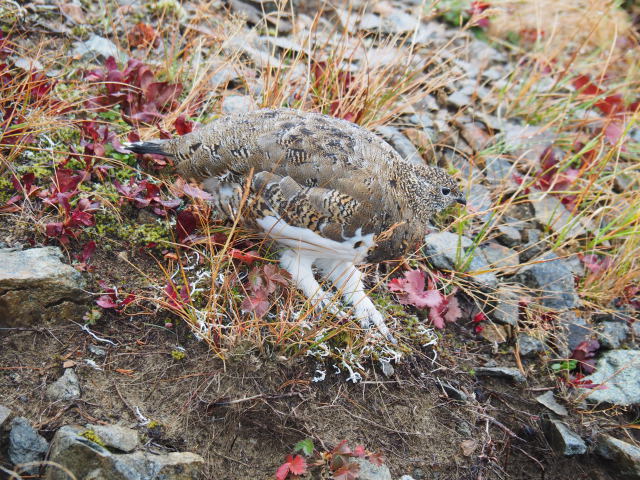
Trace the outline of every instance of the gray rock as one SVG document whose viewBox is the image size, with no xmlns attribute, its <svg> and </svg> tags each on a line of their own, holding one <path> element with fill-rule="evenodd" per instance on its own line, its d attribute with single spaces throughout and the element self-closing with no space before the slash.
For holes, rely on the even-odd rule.
<svg viewBox="0 0 640 480">
<path fill-rule="evenodd" d="M 508 247 L 513 247 L 521 244 L 522 240 L 522 235 L 519 229 L 511 225 L 507 224 L 499 224 L 495 227 L 498 231 L 497 241 Z"/>
<path fill-rule="evenodd" d="M 263 18 L 263 14 L 261 10 L 254 6 L 250 4 L 243 1 L 237 0 L 229 0 L 229 5 L 233 11 L 241 16 L 245 17 L 248 21 L 254 24 L 260 23 Z"/>
<path fill-rule="evenodd" d="M 596 372 L 584 379 L 590 380 L 595 384 L 606 385 L 607 389 L 581 389 L 581 396 L 586 396 L 587 402 L 598 403 L 608 403 L 623 406 L 640 404 L 640 350 L 611 350 L 606 352 L 598 359 Z"/>
<path fill-rule="evenodd" d="M 516 382 L 521 383 L 526 381 L 526 379 L 522 373 L 517 368 L 507 367 L 479 367 L 475 369 L 476 375 L 481 376 L 489 376 L 493 377 L 506 378 Z"/>
<path fill-rule="evenodd" d="M 543 422 L 545 434 L 549 442 L 556 450 L 560 451 L 563 455 L 568 456 L 580 455 L 586 453 L 587 447 L 581 437 L 571 430 L 561 421 L 552 419 L 548 419 Z"/>
<path fill-rule="evenodd" d="M 557 135 L 546 128 L 531 125 L 521 126 L 511 122 L 505 123 L 504 140 L 511 154 L 516 158 L 524 155 L 528 158 L 540 158 L 545 149 L 555 141 Z"/>
<path fill-rule="evenodd" d="M 414 477 L 413 477 L 409 475 L 402 475 L 399 480 L 415 480 Z"/>
<path fill-rule="evenodd" d="M 468 264 L 464 272 L 469 272 L 469 278 L 482 287 L 493 290 L 497 287 L 498 283 L 497 277 L 491 272 L 486 272 L 489 268 L 488 262 L 482 253 L 476 249 L 470 261 L 467 261 L 465 250 L 472 246 L 471 240 L 466 237 L 457 235 L 449 232 L 439 232 L 428 234 L 425 239 L 424 253 L 432 265 L 438 269 L 449 270 L 455 269 L 457 261 Z M 481 272 L 476 274 L 472 272 Z"/>
<path fill-rule="evenodd" d="M 473 183 L 465 192 L 467 199 L 467 204 L 472 210 L 476 212 L 483 221 L 486 222 L 491 218 L 491 209 L 493 204 L 491 198 L 491 193 L 489 189 L 478 183 Z"/>
<path fill-rule="evenodd" d="M 10 418 L 11 414 L 11 410 L 5 406 L 0 404 L 0 432 L 6 421 Z"/>
<path fill-rule="evenodd" d="M 0 326 L 12 327 L 46 323 L 46 322 L 68 318 L 81 318 L 87 308 L 83 305 L 89 296 L 83 291 L 85 283 L 80 273 L 72 267 L 61 262 L 62 254 L 58 247 L 45 247 L 21 251 L 10 249 L 0 249 Z"/>
<path fill-rule="evenodd" d="M 599 439 L 596 447 L 595 452 L 602 457 L 613 462 L 611 466 L 618 477 L 622 480 L 640 480 L 640 449 L 636 446 L 608 435 L 602 435 Z"/>
<path fill-rule="evenodd" d="M 498 185 L 508 180 L 513 170 L 513 165 L 507 160 L 501 157 L 492 157 L 487 159 L 484 171 L 484 174 L 488 182 L 495 185 Z"/>
<path fill-rule="evenodd" d="M 497 304 L 492 314 L 493 319 L 498 323 L 506 325 L 517 326 L 519 315 L 519 298 L 517 293 L 505 286 L 500 286 L 496 293 Z"/>
<path fill-rule="evenodd" d="M 113 42 L 103 37 L 93 34 L 92 34 L 88 40 L 83 42 L 76 42 L 74 45 L 73 56 L 80 57 L 85 60 L 91 60 L 95 58 L 104 59 L 112 56 L 118 60 L 122 61 L 126 61 L 128 57 L 125 53 L 121 52 Z"/>
<path fill-rule="evenodd" d="M 578 277 L 584 277 L 585 273 L 585 269 L 583 264 L 577 256 L 573 256 L 565 259 L 565 261 L 567 266 L 574 275 Z"/>
<path fill-rule="evenodd" d="M 515 279 L 528 287 L 530 287 L 539 298 L 541 304 L 550 309 L 557 310 L 573 309 L 581 305 L 580 301 L 575 290 L 573 276 L 571 272 L 565 264 L 563 260 L 559 259 L 555 253 L 550 252 L 538 258 L 539 263 L 533 263 L 520 268 L 518 272 L 515 276 Z"/>
<path fill-rule="evenodd" d="M 606 349 L 617 349 L 622 345 L 629 335 L 630 329 L 626 322 L 614 321 L 604 321 L 599 326 L 597 330 L 597 338 L 601 346 Z"/>
<path fill-rule="evenodd" d="M 138 433 L 133 429 L 118 425 L 86 425 L 86 429 L 93 431 L 107 447 L 117 449 L 128 453 L 138 448 L 139 444 Z"/>
<path fill-rule="evenodd" d="M 59 379 L 47 387 L 46 394 L 49 399 L 53 401 L 65 401 L 80 398 L 81 394 L 79 380 L 73 368 L 67 368 Z"/>
<path fill-rule="evenodd" d="M 519 255 L 516 251 L 495 242 L 490 242 L 481 246 L 481 250 L 488 262 L 491 268 L 497 269 L 499 274 L 509 275 L 515 272 L 520 263 L 519 259 Z"/>
<path fill-rule="evenodd" d="M 444 155 L 455 168 L 460 171 L 460 177 L 467 183 L 479 183 L 482 179 L 482 174 L 478 168 L 473 165 L 464 157 L 449 150 L 445 150 Z"/>
<path fill-rule="evenodd" d="M 107 355 L 107 351 L 103 348 L 99 346 L 92 344 L 88 346 L 88 350 L 93 354 L 97 356 L 105 356 Z"/>
<path fill-rule="evenodd" d="M 532 191 L 528 197 L 534 208 L 535 216 L 536 221 L 546 228 L 549 228 L 555 232 L 561 234 L 565 239 L 569 239 L 584 235 L 594 230 L 593 225 L 585 219 L 574 217 L 566 208 L 558 198 L 546 192 L 536 191 Z"/>
<path fill-rule="evenodd" d="M 395 8 L 383 15 L 378 15 L 371 13 L 365 13 L 361 18 L 359 24 L 359 29 L 366 31 L 378 31 L 389 34 L 400 34 L 412 32 L 420 26 L 420 20 L 414 16 Z"/>
<path fill-rule="evenodd" d="M 294 41 L 290 38 L 281 36 L 262 36 L 258 38 L 258 42 L 268 43 L 284 51 L 302 52 L 308 55 L 312 54 L 309 49 L 304 47 L 300 44 Z"/>
<path fill-rule="evenodd" d="M 236 70 L 232 68 L 222 66 L 222 67 L 216 69 L 215 72 L 212 76 L 209 83 L 212 88 L 223 87 L 227 86 L 228 84 L 241 78 L 238 74 Z"/>
<path fill-rule="evenodd" d="M 380 126 L 375 129 L 405 160 L 418 164 L 425 164 L 418 150 L 405 135 L 396 128 L 392 126 Z"/>
<path fill-rule="evenodd" d="M 360 470 L 357 478 L 360 480 L 391 480 L 391 474 L 389 468 L 385 465 L 378 466 L 363 458 L 355 458 L 352 460 L 360 466 Z"/>
<path fill-rule="evenodd" d="M 431 113 L 417 113 L 411 117 L 411 121 L 415 124 L 424 129 L 427 128 L 431 128 L 433 125 L 433 119 Z"/>
<path fill-rule="evenodd" d="M 8 452 L 9 458 L 14 465 L 17 465 L 29 462 L 36 462 L 44 460 L 48 447 L 48 442 L 40 435 L 35 431 L 27 419 L 23 417 L 15 417 L 11 423 L 11 430 L 9 436 L 9 445 Z M 24 471 L 32 475 L 38 474 L 39 466 L 33 466 L 25 469 Z"/>
<path fill-rule="evenodd" d="M 468 395 L 460 389 L 454 387 L 448 383 L 438 379 L 439 386 L 440 385 L 450 399 L 451 398 L 464 402 L 468 402 Z"/>
<path fill-rule="evenodd" d="M 279 13 L 276 2 L 266 1 L 257 1 L 259 2 L 236 0 L 229 0 L 229 6 L 238 14 L 245 17 L 251 24 L 259 24 L 266 20 L 272 25 L 277 26 L 279 34 L 287 34 L 291 32 L 293 27 L 291 23 L 283 17 L 288 13 L 285 10 L 284 15 Z M 263 14 L 263 9 L 266 14 Z"/>
<path fill-rule="evenodd" d="M 519 334 L 517 340 L 521 357 L 533 357 L 537 354 L 545 351 L 545 346 L 543 342 L 535 338 L 525 334 Z"/>
<path fill-rule="evenodd" d="M 567 416 L 568 412 L 566 408 L 562 405 L 558 403 L 552 391 L 548 391 L 543 394 L 536 397 L 536 401 L 555 413 L 560 416 Z"/>
<path fill-rule="evenodd" d="M 45 69 L 41 62 L 36 59 L 25 57 L 10 57 L 11 60 L 13 60 L 14 66 L 28 72 L 33 70 L 36 71 L 41 71 Z"/>
<path fill-rule="evenodd" d="M 487 69 L 482 72 L 482 77 L 486 78 L 486 79 L 495 81 L 501 78 L 505 75 L 503 70 L 497 67 L 492 67 L 488 69 Z"/>
<path fill-rule="evenodd" d="M 543 238 L 540 231 L 532 228 L 527 228 L 522 231 L 522 236 L 525 244 L 519 248 L 520 258 L 523 263 L 529 261 L 535 257 L 540 255 L 549 250 L 547 243 Z"/>
<path fill-rule="evenodd" d="M 49 459 L 65 467 L 78 478 L 104 479 L 115 480 L 190 480 L 198 477 L 198 473 L 204 462 L 201 456 L 188 452 L 174 452 L 166 454 L 157 454 L 139 451 L 120 454 L 114 453 L 82 436 L 85 429 L 78 426 L 66 426 L 59 429 L 52 442 Z M 46 473 L 46 480 L 67 480 L 68 476 L 60 468 L 48 467 Z"/>
<path fill-rule="evenodd" d="M 426 478 L 426 475 L 423 469 L 419 468 L 415 468 L 412 473 L 416 480 L 422 480 Z"/>
<path fill-rule="evenodd" d="M 468 106 L 472 99 L 466 94 L 459 90 L 458 90 L 453 93 L 447 97 L 448 104 L 458 108 L 460 108 Z"/>
<path fill-rule="evenodd" d="M 253 101 L 251 97 L 246 95 L 228 95 L 223 99 L 222 106 L 222 111 L 227 114 L 239 113 L 246 112 L 252 110 L 254 105 Z"/>
<path fill-rule="evenodd" d="M 577 348 L 580 343 L 591 339 L 593 332 L 592 328 L 585 319 L 578 317 L 573 311 L 561 312 L 557 321 L 561 334 L 559 337 L 563 355 L 568 356 Z"/>
</svg>

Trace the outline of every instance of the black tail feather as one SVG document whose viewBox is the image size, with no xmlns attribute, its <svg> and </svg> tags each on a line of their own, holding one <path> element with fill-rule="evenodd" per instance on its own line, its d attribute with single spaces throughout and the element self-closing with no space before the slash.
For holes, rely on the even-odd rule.
<svg viewBox="0 0 640 480">
<path fill-rule="evenodd" d="M 165 151 L 163 148 L 164 141 L 160 140 L 161 141 L 139 142 L 129 143 L 123 145 L 126 149 L 138 154 L 147 154 L 145 153 L 167 156 L 171 156 L 171 154 Z"/>
</svg>

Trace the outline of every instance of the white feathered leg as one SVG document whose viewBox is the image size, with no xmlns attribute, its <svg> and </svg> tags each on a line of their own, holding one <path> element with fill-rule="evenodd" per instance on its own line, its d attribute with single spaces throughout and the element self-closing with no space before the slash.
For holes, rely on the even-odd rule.
<svg viewBox="0 0 640 480">
<path fill-rule="evenodd" d="M 312 266 L 315 258 L 310 256 L 305 256 L 300 250 L 294 251 L 290 249 L 283 249 L 281 252 L 280 263 L 282 268 L 289 272 L 295 285 L 307 298 L 312 306 L 319 310 L 327 309 L 336 315 L 337 311 L 331 300 L 331 296 L 326 292 L 316 280 L 313 273 Z"/>
<path fill-rule="evenodd" d="M 346 302 L 353 305 L 355 315 L 360 321 L 363 328 L 368 328 L 373 323 L 382 334 L 391 342 L 397 343 L 385 323 L 383 315 L 380 313 L 371 300 L 366 294 L 362 280 L 363 274 L 352 262 L 341 260 L 336 260 L 318 259 L 315 263 L 338 289 Z"/>
</svg>

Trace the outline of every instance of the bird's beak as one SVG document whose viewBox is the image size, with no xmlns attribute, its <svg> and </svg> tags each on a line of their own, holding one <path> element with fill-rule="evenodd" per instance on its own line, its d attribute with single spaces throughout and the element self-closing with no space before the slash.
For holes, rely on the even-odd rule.
<svg viewBox="0 0 640 480">
<path fill-rule="evenodd" d="M 458 204 L 466 205 L 467 203 L 466 199 L 463 197 L 459 197 L 455 199 L 455 202 L 460 203 Z"/>
</svg>

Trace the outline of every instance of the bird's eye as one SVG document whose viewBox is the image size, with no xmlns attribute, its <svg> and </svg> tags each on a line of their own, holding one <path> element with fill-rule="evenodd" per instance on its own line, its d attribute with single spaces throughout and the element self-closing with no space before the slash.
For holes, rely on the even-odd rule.
<svg viewBox="0 0 640 480">
<path fill-rule="evenodd" d="M 451 190 L 449 188 L 445 187 L 444 186 L 441 190 L 442 194 L 446 196 L 450 194 Z"/>
</svg>

